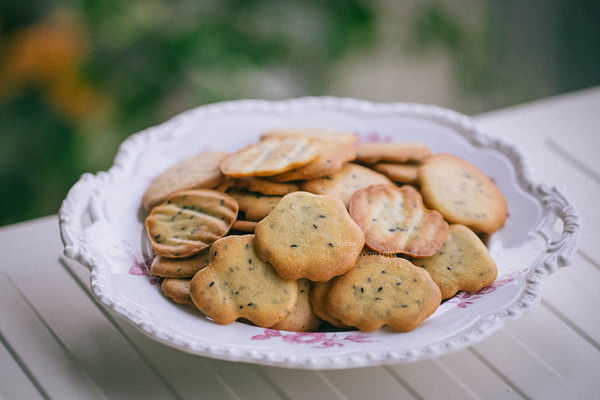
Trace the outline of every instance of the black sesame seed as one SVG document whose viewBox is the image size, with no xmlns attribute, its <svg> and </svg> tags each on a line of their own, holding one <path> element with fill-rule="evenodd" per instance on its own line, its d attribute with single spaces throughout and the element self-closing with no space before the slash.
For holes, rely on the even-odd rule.
<svg viewBox="0 0 600 400">
<path fill-rule="evenodd" d="M 157 235 L 156 236 L 155 234 L 154 239 L 157 240 L 159 239 L 161 235 L 159 234 Z"/>
<path fill-rule="evenodd" d="M 364 289 L 362 286 L 360 289 L 361 293 L 364 293 Z"/>
<path fill-rule="evenodd" d="M 395 228 L 391 228 L 390 227 L 389 232 L 394 232 L 397 230 Z"/>
<path fill-rule="evenodd" d="M 406 304 L 402 304 L 401 307 L 403 308 L 407 308 L 407 305 Z"/>
<path fill-rule="evenodd" d="M 217 255 L 217 253 L 219 252 L 215 251 L 214 250 L 213 257 Z"/>
<path fill-rule="evenodd" d="M 246 250 L 248 250 L 249 246 L 249 244 L 246 244 L 245 247 Z"/>
<path fill-rule="evenodd" d="M 313 224 L 313 228 L 315 229 L 319 229 L 318 228 L 316 224 Z"/>
<path fill-rule="evenodd" d="M 372 280 L 369 276 L 367 279 L 367 283 L 368 281 L 369 283 L 373 281 Z"/>
<path fill-rule="evenodd" d="M 386 274 L 386 272 L 387 271 L 383 270 L 382 269 L 381 274 Z"/>
<path fill-rule="evenodd" d="M 415 278 L 413 278 L 413 282 L 417 282 L 419 281 Z"/>
<path fill-rule="evenodd" d="M 243 305 L 239 305 L 239 309 L 243 309 L 244 306 Z"/>
<path fill-rule="evenodd" d="M 378 292 L 381 292 L 383 289 L 383 287 L 379 287 L 378 290 Z"/>
<path fill-rule="evenodd" d="M 222 198 L 220 201 L 220 205 L 224 205 L 224 201 Z"/>
<path fill-rule="evenodd" d="M 248 263 L 251 264 L 252 262 L 252 258 L 248 258 Z"/>
<path fill-rule="evenodd" d="M 299 247 L 295 244 L 293 244 L 289 247 L 294 248 Z"/>
<path fill-rule="evenodd" d="M 330 242 L 328 244 L 329 247 L 334 247 L 334 244 Z"/>
<path fill-rule="evenodd" d="M 319 218 L 326 218 L 326 216 L 321 214 L 320 213 Z"/>
<path fill-rule="evenodd" d="M 210 287 L 212 287 L 214 285 L 214 281 L 210 283 L 209 286 Z"/>
<path fill-rule="evenodd" d="M 452 268 L 448 266 L 445 268 L 449 271 L 453 270 L 452 269 Z"/>
<path fill-rule="evenodd" d="M 376 301 L 380 301 L 382 299 L 380 297 L 376 297 L 375 299 Z"/>
<path fill-rule="evenodd" d="M 255 307 L 255 304 L 251 302 L 246 305 L 250 307 Z"/>
</svg>

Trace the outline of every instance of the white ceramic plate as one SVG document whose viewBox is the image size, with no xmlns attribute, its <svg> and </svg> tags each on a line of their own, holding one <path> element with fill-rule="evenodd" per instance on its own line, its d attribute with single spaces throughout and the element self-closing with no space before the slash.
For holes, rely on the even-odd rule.
<svg viewBox="0 0 600 400">
<path fill-rule="evenodd" d="M 286 367 L 313 369 L 347 368 L 396 363 L 435 357 L 479 342 L 501 327 L 505 321 L 525 311 L 540 298 L 540 285 L 545 275 L 568 263 L 575 248 L 579 228 L 577 213 L 558 190 L 531 182 L 523 157 L 515 148 L 485 136 L 475 128 L 468 117 L 446 109 L 416 104 L 376 104 L 356 99 L 322 98 L 305 98 L 275 102 L 252 100 L 227 102 L 197 108 L 184 113 L 163 124 L 133 135 L 123 143 L 111 169 L 94 175 L 85 174 L 69 193 L 60 211 L 60 227 L 66 255 L 90 268 L 92 292 L 101 303 L 122 315 L 150 337 L 187 352 L 214 358 Z M 190 307 L 177 305 L 164 297 L 154 279 L 148 276 L 144 257 L 148 252 L 143 239 L 143 214 L 139 207 L 142 196 L 152 179 L 174 163 L 206 150 L 234 151 L 256 140 L 262 131 L 281 127 L 318 128 L 354 132 L 364 141 L 415 141 L 427 143 L 433 151 L 455 154 L 476 165 L 495 180 L 507 199 L 510 213 L 505 227 L 491 237 L 488 246 L 499 268 L 498 278 L 493 285 L 475 293 L 461 292 L 445 303 L 417 329 L 408 333 L 396 333 L 385 328 L 367 335 L 356 331 L 330 333 L 296 333 L 260 328 L 238 323 L 222 326 L 212 323 Z M 562 222 L 556 231 L 556 221 Z"/>
</svg>

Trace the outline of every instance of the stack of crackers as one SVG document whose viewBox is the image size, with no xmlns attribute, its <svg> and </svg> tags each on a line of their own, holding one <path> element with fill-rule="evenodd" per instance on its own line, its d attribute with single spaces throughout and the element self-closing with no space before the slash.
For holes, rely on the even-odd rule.
<svg viewBox="0 0 600 400">
<path fill-rule="evenodd" d="M 227 324 L 239 320 L 259 326 L 292 331 L 311 331 L 333 327 L 371 331 L 387 326 L 400 333 L 413 330 L 435 311 L 442 301 L 451 297 L 461 290 L 476 291 L 491 284 L 497 277 L 496 265 L 478 234 L 491 234 L 504 225 L 507 213 L 506 201 L 494 182 L 475 166 L 451 154 L 433 154 L 426 145 L 418 143 L 358 143 L 352 134 L 314 130 L 280 130 L 264 133 L 259 142 L 231 154 L 220 152 L 203 153 L 175 165 L 153 181 L 142 199 L 142 206 L 150 212 L 145 222 L 146 230 L 156 254 L 150 268 L 151 274 L 164 278 L 161 291 L 175 302 L 193 305 L 217 324 Z"/>
</svg>

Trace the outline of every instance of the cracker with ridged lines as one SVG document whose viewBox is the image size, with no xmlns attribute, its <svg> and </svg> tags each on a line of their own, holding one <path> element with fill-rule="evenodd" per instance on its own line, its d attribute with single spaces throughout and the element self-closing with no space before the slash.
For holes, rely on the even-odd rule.
<svg viewBox="0 0 600 400">
<path fill-rule="evenodd" d="M 191 278 L 199 270 L 207 266 L 209 261 L 209 249 L 207 248 L 196 255 L 188 258 L 167 258 L 157 255 L 153 260 L 150 267 L 150 273 L 156 276 L 168 278 Z"/>
<path fill-rule="evenodd" d="M 270 264 L 261 260 L 257 255 L 254 248 L 254 235 L 244 235 L 242 236 L 228 236 L 217 241 L 211 246 L 211 260 L 209 266 L 197 273 L 192 280 L 191 287 L 191 297 L 196 307 L 215 322 L 222 325 L 229 324 L 239 318 L 243 318 L 261 327 L 271 327 L 291 315 L 298 297 L 298 283 L 294 280 L 286 280 L 280 277 Z"/>
<path fill-rule="evenodd" d="M 298 297 L 292 314 L 290 315 L 280 322 L 272 327 L 274 329 L 299 332 L 308 332 L 316 330 L 321 323 L 321 319 L 316 316 L 313 312 L 309 298 L 309 294 L 313 285 L 308 279 L 300 279 L 298 282 Z"/>
<path fill-rule="evenodd" d="M 255 231 L 257 252 L 263 260 L 270 262 L 280 275 L 287 279 L 295 279 L 306 278 L 312 281 L 326 281 L 352 268 L 364 244 L 364 234 L 350 217 L 342 202 L 336 198 L 299 191 L 284 196 L 271 213 L 257 224 Z"/>
<path fill-rule="evenodd" d="M 486 247 L 476 234 L 464 225 L 455 224 L 450 226 L 448 237 L 440 250 L 432 256 L 424 258 L 415 258 L 412 263 L 427 270 L 440 289 L 444 299 L 452 297 L 460 290 L 470 291 L 474 292 L 492 284 L 496 278 L 498 271 L 495 263 Z"/>
<path fill-rule="evenodd" d="M 214 190 L 203 189 L 199 190 L 190 190 L 177 192 L 169 197 L 167 201 L 153 208 L 150 214 L 145 221 L 146 232 L 156 253 L 166 258 L 183 258 L 193 256 L 208 247 L 216 240 L 224 236 L 229 230 L 237 216 L 238 206 L 235 200 L 226 194 Z"/>
<path fill-rule="evenodd" d="M 356 152 L 353 143 L 340 142 L 336 142 L 325 140 L 319 140 L 317 146 L 318 146 L 319 156 L 305 166 L 280 174 L 272 176 L 271 179 L 277 182 L 285 182 L 299 180 L 306 180 L 318 178 L 328 175 L 333 174 L 341 169 L 345 163 L 352 161 L 356 158 Z"/>
<path fill-rule="evenodd" d="M 507 204 L 504 197 L 494 182 L 475 166 L 460 158 L 449 154 L 437 154 L 428 158 L 419 169 L 419 182 L 424 201 L 427 206 L 438 211 L 450 222 L 465 225 L 477 232 L 493 233 L 504 225 L 507 215 Z"/>
<path fill-rule="evenodd" d="M 345 329 L 350 327 L 331 315 L 326 306 L 326 300 L 332 285 L 336 278 L 330 280 L 325 282 L 315 282 L 310 293 L 310 298 L 312 309 L 316 316 L 338 328 Z"/>
<path fill-rule="evenodd" d="M 418 183 L 418 175 L 419 165 L 415 164 L 386 163 L 377 163 L 372 166 L 373 169 L 385 175 L 395 182 L 400 183 L 414 184 Z"/>
<path fill-rule="evenodd" d="M 437 211 L 428 210 L 424 207 L 420 194 L 411 186 L 398 187 L 389 185 L 373 185 L 355 192 L 351 199 L 349 211 L 352 218 L 361 228 L 365 234 L 366 245 L 371 249 L 381 253 L 401 253 L 413 256 L 431 256 L 442 247 L 448 232 L 448 225 Z"/>
<path fill-rule="evenodd" d="M 190 286 L 191 278 L 165 278 L 161 285 L 161 289 L 164 295 L 168 297 L 177 303 L 182 304 L 188 304 L 193 306 L 193 304 L 190 293 Z"/>
<path fill-rule="evenodd" d="M 238 203 L 240 212 L 243 212 L 246 220 L 253 221 L 260 221 L 270 213 L 283 197 L 281 196 L 269 196 L 254 192 L 232 188 L 227 191 L 227 194 L 231 196 Z"/>
<path fill-rule="evenodd" d="M 330 313 L 345 324 L 356 327 L 362 331 L 374 331 L 385 325 L 399 332 L 405 332 L 413 330 L 435 311 L 441 302 L 441 291 L 425 270 L 414 265 L 405 259 L 380 255 L 360 256 L 354 268 L 334 281 L 327 297 L 327 308 Z"/>
<path fill-rule="evenodd" d="M 142 206 L 149 211 L 155 206 L 165 201 L 168 196 L 177 191 L 191 189 L 213 188 L 220 184 L 225 178 L 220 169 L 220 162 L 227 153 L 221 152 L 206 152 L 180 162 L 170 168 L 154 179 L 145 193 L 142 200 Z"/>
<path fill-rule="evenodd" d="M 357 157 L 357 161 L 366 164 L 373 164 L 379 162 L 391 162 L 402 163 L 410 161 L 421 161 L 431 155 L 431 151 L 427 145 L 420 143 L 410 143 L 360 143 L 356 145 Z"/>
<path fill-rule="evenodd" d="M 225 157 L 221 162 L 221 171 L 226 175 L 232 177 L 259 176 L 267 176 L 279 174 L 307 164 L 319 155 L 312 139 L 302 137 L 292 136 L 283 138 L 270 138 L 262 140 Z"/>
<path fill-rule="evenodd" d="M 376 184 L 393 184 L 390 179 L 385 176 L 366 167 L 350 163 L 347 163 L 336 173 L 304 182 L 301 186 L 301 190 L 317 194 L 328 195 L 338 198 L 347 206 L 353 193 L 362 188 Z"/>
</svg>

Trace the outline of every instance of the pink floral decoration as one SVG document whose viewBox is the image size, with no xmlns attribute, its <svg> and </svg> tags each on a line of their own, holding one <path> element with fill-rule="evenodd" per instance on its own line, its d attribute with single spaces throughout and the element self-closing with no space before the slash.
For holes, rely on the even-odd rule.
<svg viewBox="0 0 600 400">
<path fill-rule="evenodd" d="M 313 348 L 317 348 L 342 347 L 349 342 L 358 343 L 366 343 L 375 342 L 376 340 L 367 339 L 369 336 L 362 334 L 342 334 L 318 332 L 294 332 L 288 333 L 272 329 L 264 329 L 263 334 L 253 336 L 250 340 L 269 340 L 273 338 L 280 338 L 283 342 L 293 344 L 314 344 Z"/>
<path fill-rule="evenodd" d="M 455 303 L 460 308 L 466 308 L 470 305 L 474 304 L 473 301 L 480 299 L 483 295 L 488 294 L 493 292 L 497 289 L 513 281 L 515 277 L 523 274 L 529 270 L 525 269 L 506 274 L 504 275 L 502 279 L 498 279 L 489 286 L 483 288 L 476 292 L 468 292 L 462 291 L 447 301 L 449 303 Z"/>
<path fill-rule="evenodd" d="M 132 264 L 128 271 L 128 273 L 132 275 L 143 276 L 148 276 L 150 284 L 157 284 L 161 282 L 160 278 L 152 275 L 150 272 L 149 266 L 151 262 L 151 259 L 147 259 L 142 255 L 133 251 L 131 246 L 128 241 L 122 240 L 121 244 L 122 246 L 121 250 L 127 254 L 132 258 Z"/>
</svg>

